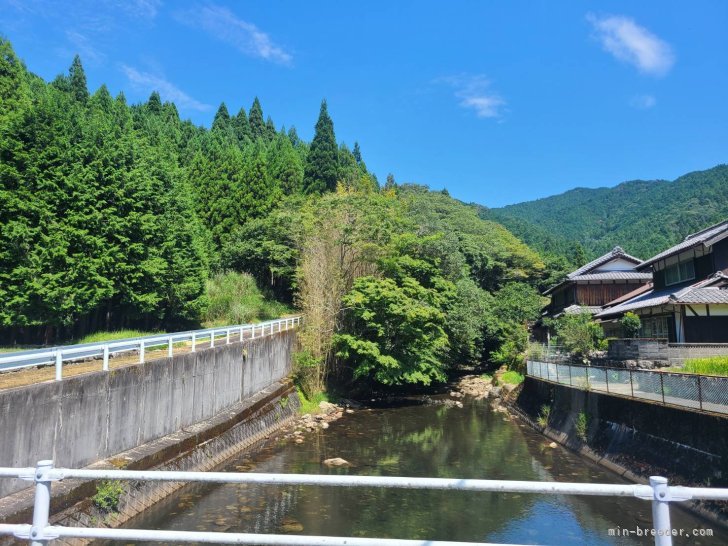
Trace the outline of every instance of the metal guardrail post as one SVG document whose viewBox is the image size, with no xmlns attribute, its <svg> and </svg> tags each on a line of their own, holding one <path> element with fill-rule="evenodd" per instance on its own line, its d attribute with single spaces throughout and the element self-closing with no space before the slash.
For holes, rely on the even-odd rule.
<svg viewBox="0 0 728 546">
<path fill-rule="evenodd" d="M 630 384 L 631 392 L 631 397 L 634 398 L 634 393 L 633 374 L 633 370 L 629 369 Z"/>
<path fill-rule="evenodd" d="M 652 511 L 653 527 L 656 533 L 655 538 L 655 546 L 672 546 L 670 511 L 669 507 L 670 495 L 668 485 L 668 481 L 665 477 L 651 476 L 649 482 L 653 489 Z"/>
<path fill-rule="evenodd" d="M 696 375 L 697 379 L 698 394 L 699 408 L 701 410 L 703 410 L 702 391 L 701 377 L 698 373 L 698 375 Z"/>
<path fill-rule="evenodd" d="M 140 356 L 139 357 L 139 364 L 144 363 L 145 357 L 145 343 L 143 339 L 140 343 L 140 347 L 139 352 Z"/>
<path fill-rule="evenodd" d="M 210 334 L 210 348 L 214 348 L 215 338 L 215 333 L 214 328 Z"/>
<path fill-rule="evenodd" d="M 559 383 L 559 377 L 558 368 L 558 364 L 555 364 L 556 376 L 556 382 Z"/>
<path fill-rule="evenodd" d="M 569 364 L 567 364 L 567 365 L 569 372 L 569 385 L 572 386 L 572 375 L 571 370 L 572 372 L 572 366 Z"/>
<path fill-rule="evenodd" d="M 229 345 L 230 343 L 230 331 L 229 327 L 226 331 L 226 345 Z"/>
<path fill-rule="evenodd" d="M 170 336 L 168 340 L 168 357 L 171 358 L 172 358 L 173 354 L 173 338 Z"/>
<path fill-rule="evenodd" d="M 663 374 L 659 372 L 658 372 L 660 377 L 661 391 L 662 397 L 662 401 L 664 405 L 665 403 L 665 398 L 664 385 Z"/>
<path fill-rule="evenodd" d="M 103 350 L 103 357 L 102 370 L 104 371 L 108 371 L 109 369 L 109 348 L 108 344 L 105 344 Z"/>
<path fill-rule="evenodd" d="M 196 336 L 195 332 L 192 333 L 191 348 L 191 352 L 196 352 Z"/>
<path fill-rule="evenodd" d="M 609 372 L 607 368 L 605 368 L 605 376 L 606 392 L 609 393 L 609 385 L 608 376 Z"/>
<path fill-rule="evenodd" d="M 43 460 L 38 462 L 34 478 L 35 484 L 35 492 L 32 525 L 30 532 L 30 544 L 33 546 L 43 546 L 47 545 L 49 541 L 56 537 L 46 536 L 45 530 L 49 522 L 49 517 L 51 493 L 51 481 L 45 474 L 53 468 L 53 460 Z"/>
<path fill-rule="evenodd" d="M 55 360 L 55 381 L 62 381 L 62 352 L 59 348 L 56 353 Z"/>
</svg>

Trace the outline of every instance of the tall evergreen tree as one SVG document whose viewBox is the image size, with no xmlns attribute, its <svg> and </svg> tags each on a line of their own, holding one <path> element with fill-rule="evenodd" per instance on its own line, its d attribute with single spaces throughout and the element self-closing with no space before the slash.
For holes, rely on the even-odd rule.
<svg viewBox="0 0 728 546">
<path fill-rule="evenodd" d="M 252 141 L 261 138 L 265 138 L 267 132 L 265 123 L 264 121 L 262 108 L 258 98 L 255 97 L 248 116 L 250 128 L 250 134 Z"/>
<path fill-rule="evenodd" d="M 274 122 L 269 115 L 266 122 L 266 136 L 267 140 L 271 141 L 276 137 L 277 133 Z"/>
<path fill-rule="evenodd" d="M 232 120 L 232 124 L 233 130 L 240 144 L 243 145 L 246 141 L 251 139 L 251 132 L 247 114 L 244 108 L 241 108 L 236 116 Z"/>
<path fill-rule="evenodd" d="M 338 169 L 338 149 L 335 138 L 333 123 L 328 113 L 326 100 L 322 100 L 318 121 L 316 122 L 315 134 L 308 153 L 304 173 L 304 193 L 321 193 L 325 191 L 332 191 L 336 188 Z"/>
<path fill-rule="evenodd" d="M 358 142 L 355 142 L 354 147 L 352 152 L 355 160 L 358 165 L 362 165 L 362 157 L 359 144 Z"/>
<path fill-rule="evenodd" d="M 74 98 L 78 101 L 84 103 L 88 100 L 89 94 L 85 72 L 82 65 L 81 60 L 79 55 L 76 55 L 70 68 L 69 73 L 70 90 Z"/>
<path fill-rule="evenodd" d="M 232 130 L 231 119 L 227 108 L 224 102 L 222 102 L 217 111 L 214 118 L 212 126 L 212 131 L 218 131 L 227 133 L 228 131 Z"/>
</svg>

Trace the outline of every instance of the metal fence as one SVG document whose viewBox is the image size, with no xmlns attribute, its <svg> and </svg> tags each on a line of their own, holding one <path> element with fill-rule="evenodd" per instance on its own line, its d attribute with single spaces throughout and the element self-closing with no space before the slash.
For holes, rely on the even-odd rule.
<svg viewBox="0 0 728 546">
<path fill-rule="evenodd" d="M 630 497 L 651 501 L 655 544 L 659 546 L 671 546 L 672 540 L 669 503 L 691 500 L 728 500 L 728 489 L 669 486 L 666 477 L 651 477 L 649 485 L 576 483 L 521 481 L 367 476 L 166 471 L 91 470 L 55 469 L 51 460 L 39 461 L 36 468 L 0 468 L 0 478 L 17 478 L 35 482 L 34 510 L 31 524 L 0 524 L 0 535 L 12 535 L 35 546 L 45 545 L 57 538 L 70 537 L 92 539 L 163 541 L 179 543 L 194 542 L 225 544 L 286 545 L 408 546 L 470 546 L 485 543 L 317 536 L 178 531 L 49 526 L 51 482 L 66 479 L 155 481 L 329 486 L 336 487 L 367 487 L 509 493 Z"/>
<path fill-rule="evenodd" d="M 695 410 L 728 415 L 728 378 L 716 376 L 618 368 L 587 366 L 530 360 L 527 363 L 527 374 L 532 377 L 576 388 L 655 402 L 666 405 L 689 408 Z"/>
<path fill-rule="evenodd" d="M 94 359 L 101 359 L 101 370 L 108 371 L 110 357 L 120 354 L 138 353 L 140 363 L 145 362 L 146 351 L 153 350 L 167 349 L 167 356 L 172 357 L 175 344 L 189 345 L 192 352 L 196 352 L 198 344 L 206 341 L 212 348 L 217 343 L 230 343 L 232 339 L 242 340 L 260 337 L 298 326 L 302 319 L 301 315 L 252 324 L 237 325 L 124 339 L 105 342 L 62 346 L 44 349 L 31 350 L 0 354 L 0 371 L 6 371 L 39 366 L 55 365 L 55 380 L 62 381 L 62 368 L 64 362 Z"/>
</svg>

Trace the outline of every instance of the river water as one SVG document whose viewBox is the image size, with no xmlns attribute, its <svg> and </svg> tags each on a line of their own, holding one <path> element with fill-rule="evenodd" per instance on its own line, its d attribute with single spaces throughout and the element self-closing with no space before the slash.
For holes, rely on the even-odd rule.
<svg viewBox="0 0 728 546">
<path fill-rule="evenodd" d="M 651 527 L 651 503 L 637 499 L 441 491 L 391 490 L 297 486 L 195 485 L 176 493 L 130 523 L 129 527 L 155 529 L 306 534 L 316 535 L 424 539 L 506 543 L 572 545 L 654 544 L 652 538 L 610 536 L 610 530 L 637 530 Z M 485 402 L 466 402 L 464 408 L 413 404 L 393 408 L 358 410 L 331 424 L 329 429 L 308 434 L 304 444 L 272 439 L 253 455 L 245 455 L 231 462 L 224 470 L 235 471 L 372 475 L 619 483 L 618 477 L 560 447 L 550 448 L 547 439 L 526 426 L 488 408 Z M 675 544 L 707 545 L 728 544 L 728 535 L 714 526 L 672 508 L 672 526 L 692 534 L 693 529 L 713 529 L 713 538 L 674 539 Z M 321 461 L 340 456 L 353 464 L 350 468 L 327 468 Z"/>
</svg>

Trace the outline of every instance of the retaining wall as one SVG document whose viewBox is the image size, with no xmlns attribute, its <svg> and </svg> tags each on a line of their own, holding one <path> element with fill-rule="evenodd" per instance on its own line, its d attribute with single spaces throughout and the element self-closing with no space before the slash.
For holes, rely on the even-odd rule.
<svg viewBox="0 0 728 546">
<path fill-rule="evenodd" d="M 527 377 L 516 402 L 517 407 L 535 422 L 545 405 L 550 408 L 547 431 L 557 435 L 560 442 L 576 450 L 587 446 L 601 458 L 630 470 L 638 476 L 663 475 L 684 485 L 696 484 L 717 487 L 728 487 L 728 418 L 694 412 L 557 385 Z M 585 414 L 587 441 L 583 442 L 579 435 L 577 424 L 580 413 Z"/>
<path fill-rule="evenodd" d="M 630 361 L 641 362 L 639 361 L 662 362 L 671 366 L 684 364 L 685 359 L 718 356 L 728 356 L 728 344 L 722 343 L 670 343 L 665 339 L 616 339 L 609 341 L 609 345 L 606 360 L 619 362 Z"/>
<path fill-rule="evenodd" d="M 289 374 L 296 333 L 293 329 L 268 336 L 117 369 L 67 378 L 59 382 L 47 382 L 25 387 L 0 391 L 0 466 L 23 467 L 34 466 L 38 460 L 52 458 L 58 467 L 79 468 L 164 436 L 214 416 L 248 398 Z M 0 498 L 28 486 L 13 480 L 0 480 Z"/>
</svg>

